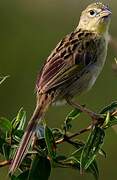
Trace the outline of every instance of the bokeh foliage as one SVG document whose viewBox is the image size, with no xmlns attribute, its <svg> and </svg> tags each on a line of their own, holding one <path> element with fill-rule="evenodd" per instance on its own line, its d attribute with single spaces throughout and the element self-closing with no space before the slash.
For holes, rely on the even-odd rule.
<svg viewBox="0 0 117 180">
<path fill-rule="evenodd" d="M 10 175 L 10 180 L 37 180 L 39 179 L 44 180 L 48 180 L 51 173 L 51 169 L 59 167 L 64 168 L 70 168 L 78 170 L 82 176 L 85 172 L 90 173 L 94 176 L 95 180 L 99 180 L 99 171 L 96 159 L 97 155 L 100 154 L 106 157 L 106 154 L 102 148 L 105 139 L 106 129 L 112 126 L 117 124 L 117 102 L 113 102 L 113 103 L 104 108 L 99 112 L 101 118 L 96 119 L 95 123 L 92 121 L 87 128 L 79 130 L 73 134 L 69 134 L 72 128 L 72 125 L 76 119 L 80 118 L 80 114 L 82 113 L 79 109 L 75 109 L 70 112 L 65 119 L 61 128 L 49 128 L 44 119 L 43 126 L 39 125 L 37 127 L 35 136 L 32 140 L 31 144 L 26 154 L 24 159 L 19 168 L 18 175 Z M 0 167 L 6 166 L 10 166 L 12 160 L 20 142 L 25 130 L 26 116 L 26 111 L 21 108 L 18 113 L 16 117 L 11 120 L 4 117 L 0 117 L 0 153 L 4 158 L 4 160 L 0 162 Z M 63 144 L 66 142 L 73 147 L 74 151 L 70 153 L 66 156 L 65 154 L 60 154 L 58 148 L 59 150 L 59 144 L 65 145 Z M 84 141 L 79 139 L 76 137 L 86 132 L 89 131 L 88 138 Z M 0 82 L 3 83 L 6 77 L 2 77 Z"/>
</svg>

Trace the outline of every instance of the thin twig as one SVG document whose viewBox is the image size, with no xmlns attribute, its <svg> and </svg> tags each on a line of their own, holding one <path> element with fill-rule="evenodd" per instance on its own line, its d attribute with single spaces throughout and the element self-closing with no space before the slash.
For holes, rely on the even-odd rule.
<svg viewBox="0 0 117 180">
<path fill-rule="evenodd" d="M 112 116 L 116 116 L 117 114 L 117 108 L 112 114 Z"/>
<path fill-rule="evenodd" d="M 66 142 L 73 138 L 86 132 L 90 130 L 91 130 L 92 126 L 91 124 L 90 126 L 89 126 L 86 128 L 82 129 L 75 133 L 69 136 L 65 135 L 63 139 L 62 137 L 61 139 L 56 141 L 56 144 L 60 144 L 61 143 Z"/>
<path fill-rule="evenodd" d="M 3 167 L 10 164 L 11 163 L 10 159 L 9 161 L 5 160 L 5 161 L 0 162 L 0 167 Z"/>
</svg>

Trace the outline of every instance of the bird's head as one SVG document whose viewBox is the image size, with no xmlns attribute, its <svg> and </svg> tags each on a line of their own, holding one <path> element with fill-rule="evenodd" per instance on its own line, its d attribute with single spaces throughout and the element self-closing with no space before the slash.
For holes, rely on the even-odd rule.
<svg viewBox="0 0 117 180">
<path fill-rule="evenodd" d="M 112 14 L 109 8 L 101 3 L 99 2 L 91 4 L 82 12 L 80 19 L 80 21 L 78 27 L 79 28 L 86 30 L 93 31 L 97 33 L 106 34 L 104 33 L 108 32 L 108 28 L 110 23 L 111 15 Z"/>
</svg>

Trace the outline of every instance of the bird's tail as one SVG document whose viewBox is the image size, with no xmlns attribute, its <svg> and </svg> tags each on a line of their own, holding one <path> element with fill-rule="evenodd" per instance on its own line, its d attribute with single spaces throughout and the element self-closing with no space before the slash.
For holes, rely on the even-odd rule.
<svg viewBox="0 0 117 180">
<path fill-rule="evenodd" d="M 39 98 L 39 102 L 37 102 L 37 105 L 33 114 L 29 122 L 25 132 L 21 141 L 18 149 L 11 163 L 10 170 L 9 169 L 9 173 L 11 176 L 20 165 L 26 153 L 26 151 L 27 151 L 30 144 L 30 142 L 34 134 L 36 128 L 37 122 L 40 122 L 41 121 L 41 117 L 45 114 L 44 113 L 47 109 L 51 102 L 51 99 L 46 96 L 47 95 L 43 95 Z"/>
</svg>

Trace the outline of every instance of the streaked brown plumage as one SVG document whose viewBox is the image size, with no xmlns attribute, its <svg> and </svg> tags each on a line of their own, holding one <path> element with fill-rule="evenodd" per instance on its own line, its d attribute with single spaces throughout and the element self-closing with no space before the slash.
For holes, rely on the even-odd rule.
<svg viewBox="0 0 117 180">
<path fill-rule="evenodd" d="M 41 71 L 36 84 L 37 94 L 37 105 L 32 117 L 31 118 L 25 132 L 17 152 L 11 165 L 10 169 L 10 173 L 13 174 L 16 169 L 21 163 L 23 159 L 28 148 L 32 138 L 35 132 L 37 122 L 40 122 L 44 114 L 48 108 L 50 104 L 59 99 L 71 99 L 74 95 L 79 94 L 90 89 L 94 83 L 102 69 L 106 58 L 108 41 L 107 39 L 110 16 L 111 13 L 109 9 L 101 3 L 93 3 L 86 8 L 82 13 L 78 27 L 72 33 L 68 35 L 62 40 L 60 42 L 52 52 L 45 63 Z"/>
<path fill-rule="evenodd" d="M 37 91 L 41 94 L 47 93 L 47 92 L 52 90 L 55 92 L 57 88 L 57 94 L 58 92 L 58 88 L 60 92 L 59 98 L 61 96 L 68 96 L 66 95 L 72 96 L 76 94 L 81 94 L 79 93 L 83 92 L 83 84 L 81 90 L 80 88 L 79 90 L 80 86 L 77 86 L 76 92 L 74 92 L 74 87 L 72 92 L 72 89 L 73 83 L 79 82 L 81 77 L 82 77 L 82 74 L 87 73 L 87 76 L 90 76 L 89 72 L 87 68 L 98 61 L 98 56 L 102 55 L 100 52 L 106 51 L 105 40 L 99 33 L 99 35 L 93 32 L 90 32 L 86 30 L 79 29 L 78 31 L 75 31 L 68 35 L 60 42 L 52 53 L 47 60 L 39 77 L 37 83 Z M 103 63 L 104 62 L 99 62 L 102 67 Z M 69 87 L 66 91 L 63 90 L 66 88 Z M 86 83 L 82 82 L 86 87 Z M 84 86 L 85 90 L 87 89 Z"/>
</svg>

